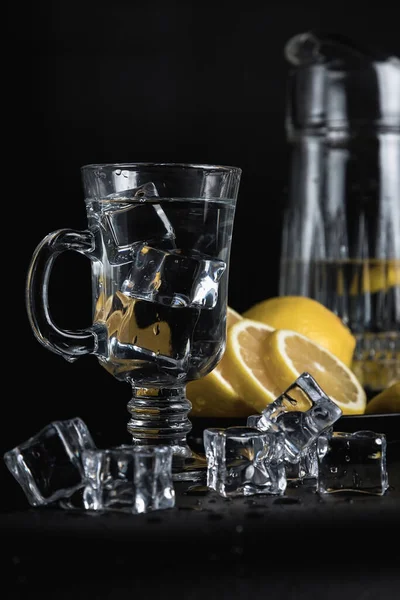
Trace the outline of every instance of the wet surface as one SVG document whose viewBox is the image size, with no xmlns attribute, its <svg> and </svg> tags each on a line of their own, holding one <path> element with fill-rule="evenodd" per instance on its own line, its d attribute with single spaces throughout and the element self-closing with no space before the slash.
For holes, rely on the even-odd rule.
<svg viewBox="0 0 400 600">
<path fill-rule="evenodd" d="M 286 564 L 289 559 L 292 576 L 313 581 L 317 561 L 319 577 L 330 577 L 333 572 L 346 572 L 358 586 L 360 572 L 371 573 L 364 567 L 374 561 L 374 572 L 385 572 L 385 578 L 399 577 L 400 544 L 387 544 L 388 539 L 398 540 L 400 535 L 400 441 L 389 441 L 387 455 L 390 488 L 384 496 L 342 493 L 320 496 L 311 480 L 297 486 L 289 485 L 283 496 L 260 495 L 244 497 L 224 498 L 202 485 L 175 481 L 176 507 L 168 510 L 139 515 L 122 513 L 90 514 L 80 510 L 57 507 L 31 508 L 14 479 L 8 474 L 4 475 L 3 496 L 7 501 L 0 515 L 0 525 L 5 571 L 25 594 L 36 588 L 43 593 L 43 574 L 58 581 L 57 597 L 64 599 L 63 592 L 68 589 L 66 572 L 75 574 L 87 582 L 88 588 L 111 577 L 118 579 L 134 572 L 138 581 L 150 570 L 155 578 L 170 578 L 180 563 L 179 578 L 196 571 L 196 581 L 206 586 L 209 572 L 218 573 L 219 581 L 223 573 L 248 578 L 260 573 L 278 580 L 287 577 Z M 339 552 L 335 549 L 339 541 L 347 551 Z M 280 558 L 271 562 L 273 556 Z"/>
</svg>

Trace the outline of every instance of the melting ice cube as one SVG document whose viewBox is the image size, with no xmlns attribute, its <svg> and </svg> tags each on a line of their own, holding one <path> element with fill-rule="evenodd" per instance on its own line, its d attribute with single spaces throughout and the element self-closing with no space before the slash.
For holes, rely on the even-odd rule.
<svg viewBox="0 0 400 600">
<path fill-rule="evenodd" d="M 354 433 L 340 432 L 334 432 L 329 438 L 318 440 L 317 444 L 318 468 L 318 493 L 357 492 L 382 495 L 388 490 L 388 475 L 386 465 L 386 435 L 369 431 L 359 431 Z"/>
<path fill-rule="evenodd" d="M 205 430 L 203 436 L 207 462 L 207 486 L 225 497 L 241 495 L 266 494 L 282 494 L 286 488 L 286 478 L 283 460 L 283 435 L 270 432 L 262 432 L 254 428 L 246 427 L 231 427 L 226 429 L 218 428 L 210 428 Z"/>
<path fill-rule="evenodd" d="M 159 196 L 155 185 L 150 182 L 136 188 L 108 195 L 105 200 L 109 202 L 104 212 L 103 229 L 103 234 L 106 241 L 108 257 L 112 265 L 120 265 L 133 260 L 131 251 L 132 245 L 140 243 L 153 244 L 159 247 L 171 249 L 175 248 L 175 231 L 160 202 L 156 200 Z"/>
<path fill-rule="evenodd" d="M 129 446 L 125 445 L 116 448 L 87 450 L 83 454 L 83 461 L 86 483 L 83 494 L 84 507 L 89 510 L 97 511 L 120 510 L 125 512 L 140 513 L 174 507 L 175 501 L 175 494 L 172 479 L 172 447 L 159 447 Z"/>
<path fill-rule="evenodd" d="M 178 250 L 167 251 L 144 244 L 137 244 L 132 248 L 133 264 L 129 275 L 124 281 L 121 287 L 122 293 L 134 298 L 158 303 L 173 307 L 193 307 L 211 309 L 215 307 L 218 299 L 218 288 L 219 282 L 226 268 L 225 262 L 198 255 L 185 255 Z"/>
<path fill-rule="evenodd" d="M 69 420 L 52 422 L 35 435 L 11 450 L 5 453 L 4 459 L 8 468 L 22 488 L 30 504 L 36 506 L 49 504 L 59 499 L 68 497 L 83 486 L 83 479 L 82 452 L 88 449 L 94 449 L 95 445 L 84 422 L 77 417 Z"/>
<path fill-rule="evenodd" d="M 265 408 L 257 422 L 257 428 L 263 431 L 279 431 L 284 433 L 287 460 L 295 463 L 299 461 L 304 450 L 312 445 L 320 435 L 330 429 L 343 413 L 336 403 L 332 401 L 320 387 L 312 376 L 307 373 L 303 373 L 283 394 Z M 297 402 L 292 391 L 297 388 L 309 399 L 310 409 L 303 411 L 296 410 Z"/>
</svg>

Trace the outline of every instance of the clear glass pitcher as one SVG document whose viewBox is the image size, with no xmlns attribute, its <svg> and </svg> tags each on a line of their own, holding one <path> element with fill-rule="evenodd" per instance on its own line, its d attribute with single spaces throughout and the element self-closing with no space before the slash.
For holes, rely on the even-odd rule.
<svg viewBox="0 0 400 600">
<path fill-rule="evenodd" d="M 281 255 L 279 295 L 301 295 L 314 298 L 335 312 L 356 335 L 357 343 L 354 359 L 354 369 L 367 390 L 375 392 L 400 379 L 400 59 L 359 48 L 349 41 L 333 35 L 319 35 L 312 32 L 298 35 L 289 40 L 285 49 L 286 58 L 291 65 L 288 88 L 286 130 L 291 149 L 291 165 L 288 202 L 285 212 Z"/>
</svg>

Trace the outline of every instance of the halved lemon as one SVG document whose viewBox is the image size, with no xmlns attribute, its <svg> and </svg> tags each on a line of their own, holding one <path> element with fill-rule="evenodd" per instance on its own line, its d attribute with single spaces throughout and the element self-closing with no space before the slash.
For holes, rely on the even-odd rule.
<svg viewBox="0 0 400 600">
<path fill-rule="evenodd" d="M 267 371 L 263 359 L 265 343 L 267 338 L 275 330 L 271 327 L 253 319 L 241 319 L 228 330 L 226 353 L 227 360 L 233 369 L 234 377 L 234 385 L 243 401 L 248 405 L 248 415 L 255 411 L 260 412 L 281 393 Z"/>
<path fill-rule="evenodd" d="M 220 362 L 211 373 L 201 379 L 187 383 L 187 396 L 192 405 L 190 416 L 207 417 L 244 417 L 250 415 L 249 408 L 242 400 L 236 388 L 231 383 L 235 379 L 233 373 L 234 369 L 227 358 L 225 352 Z M 227 308 L 227 331 L 228 333 L 233 324 L 241 320 L 240 314 L 230 307 Z"/>
<path fill-rule="evenodd" d="M 304 372 L 310 373 L 325 392 L 341 409 L 345 415 L 354 414 L 364 414 L 366 406 L 366 394 L 361 384 L 353 372 L 333 354 L 323 347 L 299 333 L 288 330 L 275 330 L 265 340 L 263 347 L 263 357 L 266 371 L 273 374 L 275 382 L 281 393 L 286 389 Z"/>
</svg>

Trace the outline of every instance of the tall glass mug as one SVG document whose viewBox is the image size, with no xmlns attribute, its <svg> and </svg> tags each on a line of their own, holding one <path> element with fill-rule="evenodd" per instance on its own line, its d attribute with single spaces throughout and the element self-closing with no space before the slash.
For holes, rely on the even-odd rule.
<svg viewBox="0 0 400 600">
<path fill-rule="evenodd" d="M 287 134 L 292 149 L 289 200 L 285 213 L 280 274 L 280 295 L 303 295 L 316 299 L 335 312 L 357 337 L 353 368 L 367 391 L 372 395 L 400 379 L 400 59 L 392 56 L 375 56 L 355 47 L 351 42 L 331 36 L 321 37 L 311 32 L 293 37 L 286 46 L 286 55 L 292 67 L 289 79 Z"/>
<path fill-rule="evenodd" d="M 137 163 L 90 165 L 81 168 L 89 228 L 84 231 L 61 229 L 46 236 L 34 252 L 27 279 L 27 310 L 33 331 L 40 344 L 71 362 L 86 354 L 95 354 L 101 366 L 117 379 L 131 384 L 133 396 L 127 407 L 131 415 L 128 428 L 135 444 L 172 444 L 176 455 L 189 459 L 180 463 L 181 477 L 192 478 L 188 464 L 193 466 L 195 460 L 187 445 L 186 437 L 191 428 L 188 413 L 191 407 L 185 392 L 187 382 L 203 377 L 215 367 L 221 358 L 225 347 L 229 260 L 236 202 L 241 174 L 240 168 L 210 165 Z M 60 329 L 52 320 L 48 300 L 48 282 L 56 255 L 67 250 L 79 252 L 91 260 L 93 322 L 86 330 L 73 332 Z"/>
</svg>

